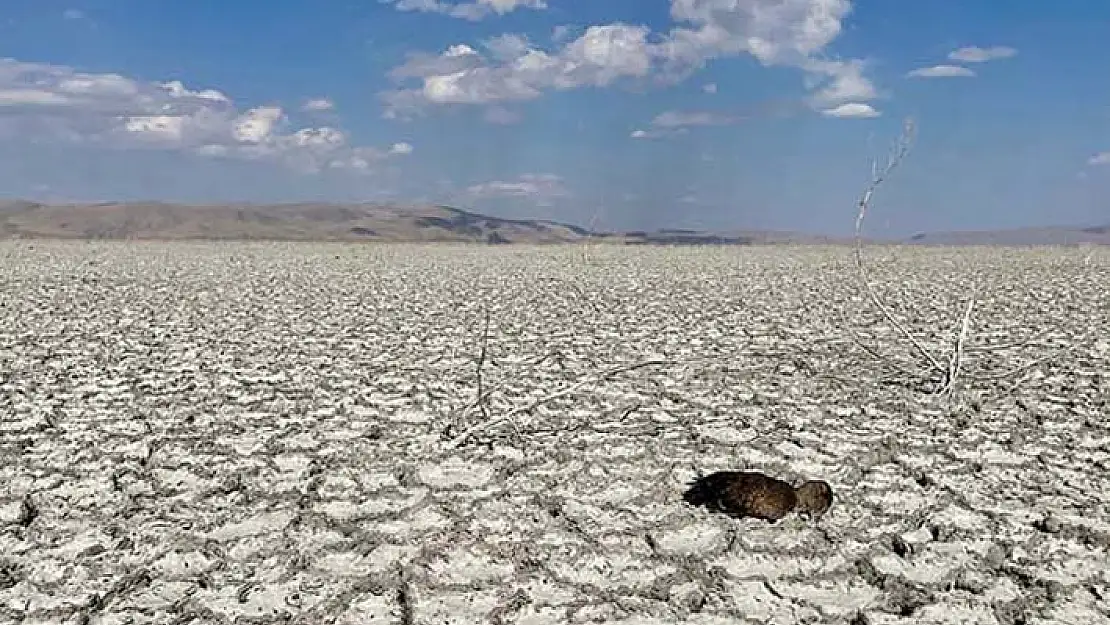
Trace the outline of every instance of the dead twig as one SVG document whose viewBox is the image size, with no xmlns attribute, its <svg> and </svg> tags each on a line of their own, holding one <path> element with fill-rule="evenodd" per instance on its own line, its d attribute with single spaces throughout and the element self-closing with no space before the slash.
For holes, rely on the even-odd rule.
<svg viewBox="0 0 1110 625">
<path fill-rule="evenodd" d="M 999 373 L 975 376 L 975 381 L 996 381 L 1003 380 L 1028 371 L 1039 365 L 1053 360 L 1058 356 L 1071 351 L 1075 348 L 1068 345 L 1068 347 L 1059 348 L 1049 355 L 1036 359 L 1030 362 Z"/>
<path fill-rule="evenodd" d="M 857 203 L 857 216 L 855 226 L 855 265 L 861 282 L 871 303 L 880 311 L 885 319 L 905 338 L 912 344 L 915 349 L 934 370 L 945 375 L 948 369 L 895 317 L 886 304 L 871 285 L 863 260 L 862 226 L 871 202 L 872 196 L 904 159 L 910 150 L 915 129 L 912 120 L 907 120 L 902 133 L 892 150 L 884 167 L 880 171 L 876 161 L 872 165 L 872 179 Z"/>
<path fill-rule="evenodd" d="M 573 393 L 587 385 L 605 381 L 621 373 L 651 366 L 659 366 L 673 364 L 671 360 L 651 359 L 627 365 L 618 366 L 588 377 L 565 388 L 513 409 L 499 416 L 488 419 L 472 426 L 461 434 L 450 441 L 449 446 L 453 448 L 460 447 L 476 433 L 486 429 L 491 428 L 505 422 L 511 422 L 515 424 L 515 417 L 532 411 L 546 403 Z"/>
<path fill-rule="evenodd" d="M 962 358 L 969 331 L 972 312 L 977 300 L 977 288 L 969 300 L 962 320 L 960 329 L 950 356 L 945 385 L 941 391 L 950 395 L 954 392 L 955 386 L 960 373 Z"/>
<path fill-rule="evenodd" d="M 915 132 L 913 121 L 908 118 L 903 127 L 903 132 L 893 147 L 885 165 L 880 169 L 877 162 L 872 163 L 872 179 L 857 203 L 857 216 L 855 224 L 855 237 L 854 258 L 859 280 L 870 302 L 902 337 L 907 340 L 925 363 L 932 374 L 941 377 L 934 393 L 951 396 L 963 367 L 963 359 L 970 330 L 971 316 L 977 301 L 977 287 L 973 293 L 966 306 L 957 335 L 946 363 L 927 348 L 893 313 L 870 283 L 863 258 L 862 226 L 875 192 L 901 163 L 909 152 Z M 868 349 L 864 345 L 865 350 L 874 356 L 879 353 L 875 350 Z"/>
<path fill-rule="evenodd" d="M 888 357 L 876 348 L 865 343 L 862 339 L 859 332 L 852 328 L 845 312 L 841 309 L 839 312 L 843 325 L 852 336 L 852 341 L 869 355 L 879 362 L 904 375 L 913 378 L 920 377 L 920 372 L 913 371 L 904 363 Z"/>
<path fill-rule="evenodd" d="M 484 322 L 480 345 L 480 350 L 478 358 L 476 362 L 476 396 L 475 403 L 479 408 L 484 416 L 489 417 L 489 411 L 483 385 L 483 370 L 487 354 L 489 329 L 490 323 L 490 312 L 488 306 L 484 310 Z"/>
<path fill-rule="evenodd" d="M 880 170 L 876 162 L 872 165 L 872 179 L 859 200 L 855 229 L 855 241 L 854 258 L 859 279 L 869 301 L 882 315 L 885 320 L 905 339 L 909 341 L 917 355 L 924 361 L 931 383 L 939 376 L 939 382 L 933 388 L 933 394 L 942 394 L 950 398 L 954 395 L 958 383 L 962 377 L 979 382 L 996 381 L 1026 372 L 1041 363 L 1054 358 L 1067 349 L 1061 350 L 1045 357 L 1001 373 L 975 374 L 964 374 L 966 354 L 997 352 L 1011 348 L 1027 346 L 1052 332 L 1046 331 L 1021 343 L 970 346 L 972 315 L 979 302 L 979 289 L 978 278 L 964 309 L 958 331 L 951 344 L 946 365 L 900 322 L 870 283 L 863 260 L 862 225 L 875 191 L 901 162 L 909 150 L 914 130 L 913 121 L 907 120 L 902 134 L 893 148 L 885 166 Z M 853 340 L 868 353 L 888 365 L 892 365 L 879 351 L 864 344 L 853 330 Z M 908 372 L 901 366 L 896 366 L 903 374 Z"/>
<path fill-rule="evenodd" d="M 466 417 L 475 407 L 481 412 L 484 419 L 489 420 L 491 416 L 489 405 L 489 399 L 496 389 L 485 390 L 483 373 L 487 358 L 490 322 L 491 317 L 489 307 L 485 306 L 483 314 L 483 327 L 478 358 L 476 360 L 476 395 L 474 401 L 463 414 L 459 421 Z M 514 420 L 509 420 L 517 435 L 521 435 L 519 427 Z"/>
<path fill-rule="evenodd" d="M 595 230 L 596 224 L 601 215 L 601 209 L 595 211 L 586 227 L 587 231 L 583 245 L 582 252 L 582 257 L 584 265 L 589 265 L 591 261 L 591 254 L 594 241 L 596 235 Z"/>
</svg>

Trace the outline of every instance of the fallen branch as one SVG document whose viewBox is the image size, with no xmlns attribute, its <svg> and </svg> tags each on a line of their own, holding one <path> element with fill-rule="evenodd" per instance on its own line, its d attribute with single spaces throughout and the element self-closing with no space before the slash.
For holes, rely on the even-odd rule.
<svg viewBox="0 0 1110 625">
<path fill-rule="evenodd" d="M 467 440 L 480 431 L 497 426 L 505 422 L 514 422 L 516 416 L 533 411 L 541 405 L 573 393 L 589 384 L 605 381 L 618 374 L 650 366 L 659 366 L 673 364 L 670 360 L 652 359 L 626 365 L 618 366 L 588 377 L 570 386 L 513 409 L 499 416 L 488 419 L 469 428 L 461 434 L 450 441 L 449 446 L 455 448 L 462 446 Z"/>
</svg>

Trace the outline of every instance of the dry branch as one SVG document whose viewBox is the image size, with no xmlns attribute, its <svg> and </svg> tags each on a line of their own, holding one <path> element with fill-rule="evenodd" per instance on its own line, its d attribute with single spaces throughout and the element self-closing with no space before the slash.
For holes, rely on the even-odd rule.
<svg viewBox="0 0 1110 625">
<path fill-rule="evenodd" d="M 459 447 L 475 434 L 481 431 L 498 425 L 505 422 L 513 422 L 516 416 L 530 412 L 544 404 L 572 393 L 589 384 L 605 381 L 618 374 L 650 366 L 657 366 L 673 364 L 670 360 L 652 359 L 626 365 L 618 366 L 588 377 L 565 388 L 513 409 L 499 416 L 485 420 L 471 427 L 450 441 L 449 446 L 454 447 Z"/>
<path fill-rule="evenodd" d="M 977 293 L 973 292 L 972 296 L 969 300 L 961 323 L 961 327 L 950 356 L 945 385 L 943 391 L 950 394 L 954 391 L 955 385 L 960 373 L 962 358 L 969 331 L 971 316 L 977 300 Z"/>
<path fill-rule="evenodd" d="M 908 153 L 914 133 L 914 123 L 907 119 L 902 133 L 893 147 L 885 165 L 880 169 L 877 162 L 873 162 L 871 181 L 859 199 L 855 230 L 854 260 L 859 280 L 871 304 L 877 308 L 887 322 L 904 338 L 910 343 L 917 354 L 927 365 L 925 374 L 932 378 L 939 376 L 940 380 L 933 393 L 951 396 L 954 392 L 961 375 L 980 382 L 1006 378 L 1028 370 L 1051 357 L 1041 359 L 999 374 L 965 376 L 964 371 L 964 356 L 971 352 L 995 352 L 1007 347 L 1025 347 L 1029 342 L 1000 346 L 969 347 L 969 341 L 973 312 L 978 302 L 978 284 L 974 287 L 963 312 L 957 333 L 953 341 L 945 363 L 925 346 L 904 324 L 900 322 L 870 283 L 863 258 L 862 226 L 875 192 L 899 165 Z M 876 349 L 864 344 L 853 330 L 853 340 L 870 355 L 906 374 L 904 367 L 888 360 Z"/>
<path fill-rule="evenodd" d="M 878 188 L 900 164 L 907 154 L 911 146 L 914 133 L 914 126 L 912 120 L 907 120 L 902 133 L 892 150 L 884 167 L 880 171 L 875 161 L 872 165 L 872 179 L 857 204 L 858 211 L 855 226 L 855 263 L 860 280 L 870 301 L 902 336 L 906 338 L 935 371 L 946 374 L 947 369 L 894 315 L 869 282 L 862 256 L 862 226 L 873 195 Z"/>
<path fill-rule="evenodd" d="M 487 403 L 488 396 L 485 396 L 483 382 L 483 370 L 487 354 L 490 319 L 490 312 L 488 306 L 484 310 L 484 317 L 483 328 L 480 345 L 480 350 L 478 358 L 476 362 L 476 395 L 475 404 L 488 419 L 489 413 Z"/>
<path fill-rule="evenodd" d="M 584 265 L 589 265 L 591 261 L 595 237 L 595 230 L 596 224 L 600 216 L 600 209 L 595 211 L 586 227 L 587 231 L 582 249 L 582 257 Z"/>
<path fill-rule="evenodd" d="M 965 311 L 957 338 L 946 364 L 929 350 L 905 325 L 900 322 L 870 283 L 863 258 L 862 226 L 875 192 L 901 163 L 912 145 L 915 129 L 912 119 L 907 119 L 903 127 L 903 131 L 893 147 L 884 166 L 880 169 L 877 162 L 872 162 L 872 178 L 857 203 L 857 216 L 855 224 L 855 238 L 854 259 L 859 279 L 869 300 L 902 337 L 909 341 L 918 355 L 925 361 L 932 373 L 941 376 L 938 392 L 951 393 L 961 371 L 963 354 L 969 331 L 971 314 L 976 301 L 974 294 Z M 866 350 L 874 355 L 874 350 Z"/>
</svg>

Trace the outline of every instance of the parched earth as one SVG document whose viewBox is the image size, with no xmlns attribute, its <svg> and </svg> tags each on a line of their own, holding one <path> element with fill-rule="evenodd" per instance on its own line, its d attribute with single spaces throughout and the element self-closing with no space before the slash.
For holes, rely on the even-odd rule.
<svg viewBox="0 0 1110 625">
<path fill-rule="evenodd" d="M 23 623 L 738 623 L 1110 623 L 1110 249 L 976 249 L 875 248 L 866 250 L 870 279 L 892 313 L 945 368 L 973 296 L 955 389 L 935 396 L 930 365 L 882 318 L 859 286 L 849 247 L 668 248 L 30 242 L 0 243 L 0 622 Z M 821 520 L 739 521 L 686 506 L 680 492 L 695 475 L 725 468 L 753 468 L 788 479 L 821 478 L 833 484 L 837 502 Z"/>
</svg>

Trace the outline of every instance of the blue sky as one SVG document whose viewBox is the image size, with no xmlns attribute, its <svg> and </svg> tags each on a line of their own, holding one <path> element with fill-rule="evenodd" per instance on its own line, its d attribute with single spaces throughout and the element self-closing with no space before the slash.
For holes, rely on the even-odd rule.
<svg viewBox="0 0 1110 625">
<path fill-rule="evenodd" d="M 5 0 L 0 7 L 0 196 L 63 201 L 146 199 L 195 202 L 341 200 L 444 203 L 504 216 L 551 218 L 609 230 L 672 227 L 789 229 L 836 234 L 851 232 L 856 198 L 908 115 L 917 122 L 917 140 L 906 163 L 879 193 L 867 231 L 891 236 L 922 231 L 1110 222 L 1110 37 L 1110 2 L 1099 0 L 904 0 L 308 0 L 151 2 L 147 0 Z"/>
</svg>

